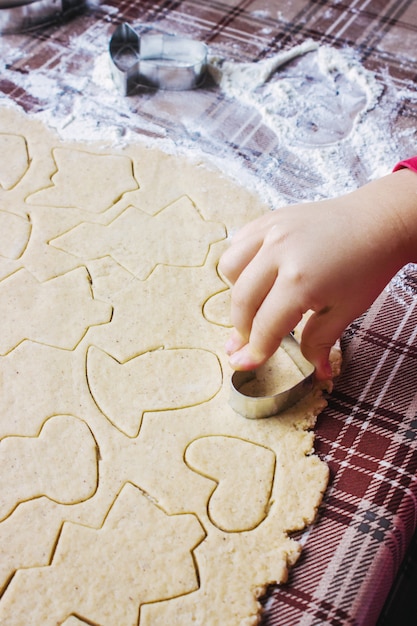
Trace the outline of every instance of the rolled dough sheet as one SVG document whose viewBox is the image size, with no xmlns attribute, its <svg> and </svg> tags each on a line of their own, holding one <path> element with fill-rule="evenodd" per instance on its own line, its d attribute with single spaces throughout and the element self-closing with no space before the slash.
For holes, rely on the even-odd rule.
<svg viewBox="0 0 417 626">
<path fill-rule="evenodd" d="M 141 145 L 123 147 L 64 143 L 46 127 L 14 109 L 2 109 L 0 117 L 0 399 L 0 621 L 3 626 L 52 625 L 136 626 L 251 625 L 259 622 L 261 611 L 258 599 L 269 583 L 283 583 L 301 548 L 288 534 L 312 523 L 326 487 L 329 469 L 314 453 L 313 425 L 326 402 L 318 386 L 308 397 L 282 415 L 262 420 L 245 420 L 228 406 L 230 371 L 223 347 L 229 332 L 229 292 L 216 269 L 230 233 L 268 209 L 246 189 L 231 181 L 211 166 Z M 281 355 L 281 380 L 292 379 L 291 366 Z"/>
</svg>

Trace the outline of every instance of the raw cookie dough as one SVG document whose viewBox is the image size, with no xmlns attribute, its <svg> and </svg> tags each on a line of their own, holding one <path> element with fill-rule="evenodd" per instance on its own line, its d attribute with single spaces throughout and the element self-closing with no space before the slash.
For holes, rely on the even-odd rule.
<svg viewBox="0 0 417 626">
<path fill-rule="evenodd" d="M 297 561 L 301 546 L 288 535 L 312 522 L 327 484 L 329 468 L 313 454 L 315 417 L 327 404 L 319 387 L 285 414 L 262 420 L 248 420 L 235 413 L 228 403 L 231 371 L 223 347 L 229 333 L 229 292 L 216 269 L 230 233 L 267 210 L 259 199 L 209 166 L 139 145 L 122 148 L 64 143 L 46 127 L 14 109 L 2 109 L 0 117 L 0 308 L 2 330 L 0 340 L 0 621 L 3 626 L 83 626 L 177 626 L 206 625 L 249 626 L 259 622 L 261 609 L 258 599 L 268 584 L 286 582 L 288 568 Z M 296 374 L 283 353 L 277 367 L 285 369 L 283 381 Z"/>
</svg>

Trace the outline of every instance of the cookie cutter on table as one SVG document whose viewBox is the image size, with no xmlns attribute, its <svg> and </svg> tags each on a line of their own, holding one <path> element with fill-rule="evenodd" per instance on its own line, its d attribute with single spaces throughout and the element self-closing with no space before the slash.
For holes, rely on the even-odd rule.
<svg viewBox="0 0 417 626">
<path fill-rule="evenodd" d="M 299 344 L 291 333 L 283 338 L 281 346 L 296 365 L 303 376 L 302 380 L 290 388 L 278 393 L 272 395 L 260 396 L 247 395 L 241 389 L 244 384 L 256 378 L 256 370 L 244 371 L 235 371 L 231 378 L 231 385 L 230 404 L 235 411 L 245 417 L 255 419 L 269 417 L 276 415 L 296 404 L 299 400 L 310 392 L 313 386 L 313 376 L 315 368 L 302 354 Z"/>
<path fill-rule="evenodd" d="M 0 33 L 5 34 L 22 32 L 53 21 L 72 10 L 81 7 L 85 2 L 85 0 L 0 0 Z"/>
<path fill-rule="evenodd" d="M 199 86 L 204 78 L 207 66 L 207 46 L 201 42 L 175 35 L 163 34 L 151 34 L 147 33 L 139 35 L 129 24 L 123 23 L 116 28 L 110 40 L 109 51 L 112 64 L 113 79 L 122 95 L 129 95 L 138 85 L 165 90 L 188 90 Z"/>
</svg>

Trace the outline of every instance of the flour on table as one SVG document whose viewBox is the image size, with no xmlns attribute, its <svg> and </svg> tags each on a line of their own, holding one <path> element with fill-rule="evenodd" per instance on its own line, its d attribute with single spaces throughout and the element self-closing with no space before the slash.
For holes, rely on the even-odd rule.
<svg viewBox="0 0 417 626">
<path fill-rule="evenodd" d="M 230 176 L 257 193 L 274 208 L 296 201 L 312 200 L 341 194 L 388 172 L 413 141 L 413 129 L 405 126 L 393 128 L 400 105 L 414 94 L 414 86 L 405 84 L 399 88 L 389 76 L 378 77 L 363 66 L 357 54 L 348 47 L 340 49 L 310 41 L 270 54 L 261 61 L 245 63 L 234 61 L 214 44 L 209 49 L 209 71 L 218 83 L 217 89 L 210 85 L 185 93 L 144 92 L 128 98 L 120 95 L 112 79 L 108 49 L 110 24 L 108 29 L 94 29 L 94 37 L 82 30 L 71 37 L 71 48 L 74 53 L 88 59 L 84 74 L 75 74 L 60 67 L 42 67 L 30 72 L 13 71 L 18 53 L 6 37 L 0 40 L 0 49 L 8 78 L 29 96 L 43 105 L 31 114 L 55 129 L 65 141 L 102 141 L 122 145 L 136 141 L 138 132 L 165 151 L 197 159 L 207 156 Z M 217 114 L 212 119 L 200 114 L 214 106 Z M 256 144 L 258 135 L 267 138 L 267 146 Z M 230 128 L 230 120 L 241 120 L 249 130 L 238 124 Z M 244 158 L 239 158 L 233 148 L 235 139 Z M 111 13 L 113 9 L 102 4 L 101 9 Z M 144 25 L 132 23 L 139 33 Z M 219 93 L 225 96 L 224 103 L 219 97 Z"/>
</svg>

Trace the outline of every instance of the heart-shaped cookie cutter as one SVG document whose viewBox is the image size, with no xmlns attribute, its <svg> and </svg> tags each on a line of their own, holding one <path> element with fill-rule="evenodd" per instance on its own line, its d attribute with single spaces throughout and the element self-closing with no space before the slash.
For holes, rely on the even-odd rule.
<svg viewBox="0 0 417 626">
<path fill-rule="evenodd" d="M 257 370 L 243 371 L 235 371 L 231 378 L 231 385 L 230 404 L 236 412 L 247 418 L 255 419 L 269 417 L 279 414 L 294 405 L 303 397 L 310 392 L 313 386 L 314 372 L 315 368 L 302 354 L 299 344 L 291 333 L 282 339 L 281 346 L 296 365 L 303 377 L 299 382 L 290 388 L 272 395 L 260 396 L 247 395 L 241 389 L 244 384 L 256 378 Z"/>
<path fill-rule="evenodd" d="M 171 90 L 188 90 L 199 86 L 204 78 L 207 66 L 207 46 L 201 42 L 175 35 L 161 34 L 138 34 L 128 23 L 123 23 L 116 28 L 110 40 L 109 51 L 112 64 L 113 79 L 122 95 L 128 95 L 140 85 L 156 89 Z"/>
</svg>

